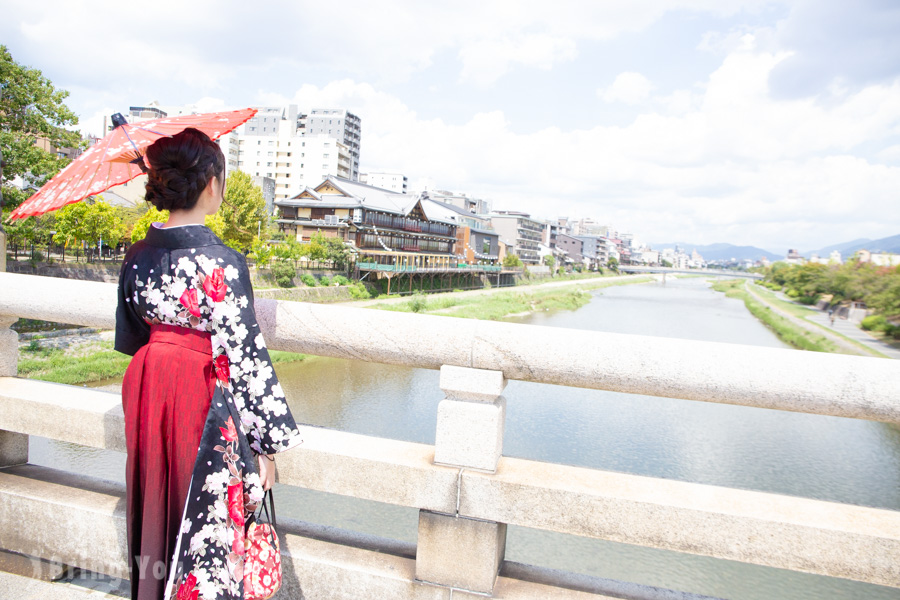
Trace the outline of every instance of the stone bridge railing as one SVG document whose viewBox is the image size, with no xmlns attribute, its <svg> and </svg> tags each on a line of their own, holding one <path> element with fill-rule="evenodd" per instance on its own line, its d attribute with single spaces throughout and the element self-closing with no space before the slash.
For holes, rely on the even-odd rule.
<svg viewBox="0 0 900 600">
<path fill-rule="evenodd" d="M 502 391 L 510 379 L 900 423 L 900 361 L 457 319 L 259 299 L 256 310 L 269 346 L 281 350 L 441 370 L 440 385 L 447 397 L 439 404 L 434 446 L 304 426 L 304 444 L 279 458 L 279 483 L 419 509 L 418 544 L 412 545 L 299 522 L 285 523 L 286 598 L 300 581 L 306 598 L 436 599 L 490 597 L 515 598 L 689 598 L 679 593 L 504 562 L 507 524 L 856 580 L 900 588 L 900 512 L 532 461 L 502 456 L 505 407 Z M 17 335 L 7 327 L 19 316 L 112 329 L 115 304 L 115 285 L 0 273 L 0 514 L 0 548 L 116 576 L 126 575 L 123 486 L 26 463 L 29 435 L 122 452 L 125 448 L 120 395 L 16 378 Z"/>
</svg>

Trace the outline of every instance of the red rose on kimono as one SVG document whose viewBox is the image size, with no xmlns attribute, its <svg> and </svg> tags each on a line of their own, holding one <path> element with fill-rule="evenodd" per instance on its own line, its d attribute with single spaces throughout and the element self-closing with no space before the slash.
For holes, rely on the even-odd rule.
<svg viewBox="0 0 900 600">
<path fill-rule="evenodd" d="M 224 383 L 229 383 L 230 377 L 230 370 L 227 355 L 221 354 L 214 359 L 214 366 L 217 379 Z"/>
<path fill-rule="evenodd" d="M 232 552 L 239 556 L 244 556 L 246 548 L 245 538 L 243 530 L 243 525 L 234 529 L 234 537 L 232 545 Z"/>
<path fill-rule="evenodd" d="M 243 509 L 243 487 L 239 482 L 237 485 L 228 485 L 228 507 L 229 515 L 236 527 L 242 529 L 245 523 Z"/>
<path fill-rule="evenodd" d="M 224 269 L 220 268 L 213 269 L 212 274 L 206 277 L 203 282 L 203 290 L 213 301 L 220 302 L 224 299 L 228 288 L 224 281 Z"/>
<path fill-rule="evenodd" d="M 187 309 L 190 314 L 196 317 L 200 317 L 201 313 L 199 307 L 196 289 L 190 288 L 184 291 L 181 296 L 180 299 L 181 304 Z"/>
<path fill-rule="evenodd" d="M 197 600 L 199 595 L 199 590 L 195 590 L 194 588 L 197 582 L 197 578 L 191 572 L 179 587 L 177 593 L 176 600 Z"/>
<path fill-rule="evenodd" d="M 232 417 L 229 417 L 225 427 L 220 427 L 220 430 L 224 439 L 229 442 L 236 441 L 237 439 L 237 432 Z"/>
</svg>

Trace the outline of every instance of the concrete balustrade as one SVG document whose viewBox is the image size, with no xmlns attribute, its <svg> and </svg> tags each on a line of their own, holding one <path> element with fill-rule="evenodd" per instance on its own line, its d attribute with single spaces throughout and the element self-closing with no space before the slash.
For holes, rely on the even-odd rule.
<svg viewBox="0 0 900 600">
<path fill-rule="evenodd" d="M 301 583 L 307 598 L 378 598 L 696 598 L 687 594 L 519 566 L 503 561 L 508 524 L 900 587 L 900 512 L 868 508 L 502 457 L 506 381 L 511 379 L 900 422 L 900 364 L 894 361 L 536 327 L 258 300 L 256 311 L 270 347 L 314 354 L 441 369 L 440 386 L 446 397 L 439 403 L 435 446 L 303 426 L 304 444 L 279 458 L 279 483 L 420 509 L 419 536 L 415 547 L 288 522 L 284 525 L 288 592 Z M 119 394 L 0 376 L 0 546 L 4 549 L 117 575 L 124 574 L 124 518 L 121 486 L 25 464 L 29 435 L 124 452 L 124 424 Z M 15 374 L 15 346 L 7 328 L 15 315 L 99 327 L 113 326 L 115 286 L 0 273 L 0 368 L 5 376 Z M 7 535 L 9 523 L 30 523 Z"/>
</svg>

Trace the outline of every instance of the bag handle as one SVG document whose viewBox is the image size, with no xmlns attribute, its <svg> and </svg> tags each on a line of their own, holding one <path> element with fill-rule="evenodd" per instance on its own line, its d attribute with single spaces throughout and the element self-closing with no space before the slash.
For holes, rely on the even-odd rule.
<svg viewBox="0 0 900 600">
<path fill-rule="evenodd" d="M 261 511 L 260 515 L 265 512 L 267 521 L 270 525 L 270 530 L 272 545 L 276 549 L 275 530 L 277 526 L 274 505 L 274 497 L 273 490 L 269 489 L 264 493 L 264 497 L 261 506 Z M 268 496 L 269 503 L 269 507 L 266 506 L 266 496 Z"/>
</svg>

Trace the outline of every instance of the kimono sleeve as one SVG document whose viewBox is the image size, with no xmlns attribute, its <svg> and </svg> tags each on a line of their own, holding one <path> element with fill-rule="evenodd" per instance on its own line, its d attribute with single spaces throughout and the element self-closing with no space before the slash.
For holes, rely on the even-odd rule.
<svg viewBox="0 0 900 600">
<path fill-rule="evenodd" d="M 136 265 L 131 261 L 125 260 L 119 278 L 114 349 L 125 354 L 133 356 L 140 348 L 149 342 L 150 326 L 138 314 L 138 308 L 135 303 L 135 278 L 132 273 Z"/>
<path fill-rule="evenodd" d="M 260 454 L 274 454 L 288 449 L 301 442 L 298 430 L 275 372 L 255 315 L 252 288 L 248 270 L 242 256 L 234 252 L 218 260 L 215 268 L 202 268 L 208 274 L 202 281 L 204 300 L 211 305 L 210 322 L 212 330 L 212 348 L 218 379 L 226 380 L 241 419 L 241 426 L 253 450 Z"/>
</svg>

